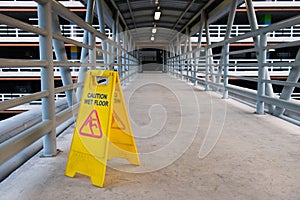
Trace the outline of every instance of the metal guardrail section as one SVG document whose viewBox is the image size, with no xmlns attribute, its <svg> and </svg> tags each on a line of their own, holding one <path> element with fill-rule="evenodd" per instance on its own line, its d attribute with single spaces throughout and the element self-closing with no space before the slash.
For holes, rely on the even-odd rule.
<svg viewBox="0 0 300 200">
<path fill-rule="evenodd" d="M 0 41 L 16 42 L 17 41 L 24 40 L 33 42 L 38 41 L 38 35 L 16 28 L 5 25 L 0 25 Z M 274 31 L 267 34 L 268 40 L 273 42 L 285 40 L 286 41 L 294 41 L 300 38 L 300 25 L 295 25 L 293 26 Z M 84 35 L 84 29 L 77 25 L 60 25 L 62 35 L 67 37 L 74 38 L 82 38 Z M 218 41 L 222 40 L 225 36 L 226 32 L 226 25 L 210 25 L 210 37 L 212 37 L 212 41 Z M 250 25 L 234 25 L 232 28 L 231 36 L 238 36 L 252 31 Z M 112 34 L 111 29 L 105 29 L 105 33 L 108 38 L 112 38 Z M 93 25 L 94 28 L 100 31 L 99 25 Z M 192 41 L 195 42 L 197 41 L 197 37 L 192 37 Z M 266 25 L 259 25 L 260 28 L 268 26 Z M 244 42 L 251 42 L 251 40 L 244 40 Z M 204 39 L 206 36 L 204 33 L 203 35 Z M 100 42 L 100 38 L 99 40 L 96 42 Z"/>
<path fill-rule="evenodd" d="M 268 112 L 274 115 L 286 118 L 292 117 L 291 121 L 300 124 L 300 100 L 294 100 L 298 97 L 300 86 L 299 80 L 300 72 L 300 40 L 292 42 L 271 43 L 267 44 L 267 35 L 273 34 L 280 30 L 291 30 L 291 27 L 299 27 L 300 21 L 300 15 L 265 27 L 261 27 L 253 31 L 231 38 L 229 37 L 222 41 L 214 43 L 210 43 L 205 47 L 199 47 L 180 55 L 175 55 L 179 52 L 175 52 L 174 47 L 170 57 L 167 62 L 168 72 L 172 75 L 188 81 L 192 82 L 196 85 L 200 84 L 204 86 L 206 90 L 210 90 L 222 92 L 224 98 L 228 98 L 229 94 L 241 99 L 247 99 L 256 103 L 256 113 L 261 114 Z M 266 58 L 267 51 L 282 48 L 296 48 L 296 55 L 294 60 L 277 60 L 272 62 Z M 254 47 L 252 46 L 242 50 L 229 51 L 229 45 L 241 42 L 241 40 L 254 38 Z M 237 55 L 244 53 L 254 53 L 258 56 L 256 60 L 248 60 L 241 62 L 232 62 L 230 56 Z M 277 70 L 286 69 L 287 77 L 286 81 L 271 79 L 270 74 Z M 244 81 L 244 86 L 231 85 L 229 79 L 241 80 Z M 256 85 L 257 90 L 248 88 L 245 82 L 252 83 Z M 257 77 L 251 77 L 248 73 L 243 73 L 243 69 L 249 72 L 250 68 Z M 281 91 L 273 91 L 273 87 L 278 87 Z M 226 30 L 230 32 L 230 27 Z M 211 54 L 213 51 L 218 53 Z M 207 33 L 211 32 L 208 29 Z M 291 116 L 289 113 L 293 113 Z"/>
<path fill-rule="evenodd" d="M 16 59 L 0 59 L 0 66 L 1 70 L 9 69 L 26 70 L 29 68 L 32 70 L 37 70 L 41 79 L 41 91 L 36 93 L 23 96 L 20 94 L 11 99 L 4 95 L 1 96 L 0 109 L 2 111 L 22 105 L 26 105 L 42 100 L 40 112 L 42 113 L 42 121 L 30 127 L 26 127 L 21 130 L 19 134 L 5 141 L 0 144 L 0 165 L 4 164 L 37 140 L 42 137 L 44 142 L 43 151 L 43 156 L 53 156 L 57 154 L 56 143 L 56 128 L 66 120 L 77 114 L 82 89 L 86 71 L 90 69 L 111 69 L 118 70 L 123 85 L 138 71 L 138 61 L 135 56 L 129 52 L 133 49 L 133 45 L 130 35 L 124 35 L 112 38 L 115 40 L 109 39 L 105 34 L 100 32 L 88 23 L 93 16 L 91 10 L 87 9 L 86 22 L 56 1 L 54 0 L 35 0 L 38 4 L 38 10 L 39 24 L 37 27 L 0 13 L 0 23 L 14 28 L 30 35 L 35 34 L 39 37 L 40 60 Z M 65 36 L 59 24 L 58 16 L 70 21 L 83 30 L 83 40 L 79 41 Z M 81 48 L 81 61 L 73 62 L 67 59 L 64 44 L 74 45 Z M 55 101 L 62 93 L 66 95 L 69 108 L 56 114 L 55 111 Z M 63 85 L 62 87 L 54 88 L 54 74 L 58 66 Z M 79 67 L 77 83 L 73 83 L 70 70 Z M 5 125 L 7 120 L 2 120 L 0 125 Z M 101 39 L 102 43 L 101 47 L 96 41 Z M 101 29 L 104 30 L 104 24 L 100 23 Z M 55 54 L 56 60 L 53 59 L 53 50 Z M 20 119 L 14 123 L 22 123 Z M 102 61 L 97 61 L 100 55 Z"/>
<path fill-rule="evenodd" d="M 296 25 L 272 31 L 267 34 L 268 41 L 282 41 L 283 39 L 287 41 L 294 41 L 300 38 L 300 25 L 296 23 Z M 224 38 L 226 34 L 226 31 L 227 25 L 209 25 L 210 35 L 210 37 L 215 38 L 220 38 L 217 40 L 220 40 Z M 232 25 L 232 30 L 230 35 L 233 37 L 241 35 L 251 31 L 251 29 L 250 25 Z M 261 28 L 266 27 L 269 25 L 260 25 L 257 27 Z M 203 33 L 202 37 L 206 37 L 206 33 Z M 193 41 L 197 41 L 195 37 Z"/>
<path fill-rule="evenodd" d="M 34 33 L 28 32 L 21 29 L 1 24 L 0 27 L 0 38 L 1 36 L 0 42 L 1 40 L 5 40 L 8 42 L 14 42 L 18 39 L 31 38 L 32 41 L 38 41 L 38 37 L 39 36 Z M 66 37 L 75 38 L 83 38 L 84 34 L 84 29 L 77 25 L 60 25 L 61 34 Z M 111 29 L 106 28 L 105 30 L 105 34 L 108 38 L 112 39 L 112 34 Z M 100 31 L 100 26 L 98 25 L 92 25 L 96 30 Z M 11 37 L 11 41 L 6 39 Z M 37 27 L 39 26 L 35 25 L 33 26 Z M 98 41 L 101 42 L 100 38 Z"/>
</svg>

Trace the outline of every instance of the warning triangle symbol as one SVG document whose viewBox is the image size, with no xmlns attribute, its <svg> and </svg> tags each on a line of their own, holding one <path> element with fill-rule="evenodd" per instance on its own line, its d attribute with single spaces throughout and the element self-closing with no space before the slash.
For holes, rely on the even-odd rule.
<svg viewBox="0 0 300 200">
<path fill-rule="evenodd" d="M 84 136 L 95 138 L 102 138 L 102 131 L 99 118 L 96 110 L 92 110 L 91 112 L 84 122 L 79 131 L 79 135 L 80 134 Z"/>
</svg>

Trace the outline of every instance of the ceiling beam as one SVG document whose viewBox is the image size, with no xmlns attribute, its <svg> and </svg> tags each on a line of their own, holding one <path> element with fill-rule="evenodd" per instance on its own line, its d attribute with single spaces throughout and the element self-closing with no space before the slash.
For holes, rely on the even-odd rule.
<svg viewBox="0 0 300 200">
<path fill-rule="evenodd" d="M 175 24 L 172 29 L 174 30 L 178 24 L 180 22 L 178 21 L 182 21 L 181 20 L 191 7 L 193 4 L 195 0 L 192 0 L 184 11 L 178 19 L 176 23 Z"/>
<path fill-rule="evenodd" d="M 129 0 L 127 0 L 127 4 L 129 9 L 132 20 L 133 20 L 134 26 L 136 29 L 135 19 L 134 14 L 133 14 Z"/>
<path fill-rule="evenodd" d="M 195 14 L 193 18 L 188 21 L 182 28 L 179 32 L 181 33 L 182 32 L 195 20 L 201 15 L 203 11 L 209 7 L 215 0 L 208 0 L 210 1 L 206 3 L 197 14 Z"/>
<path fill-rule="evenodd" d="M 118 7 L 115 2 L 115 0 L 111 0 L 111 2 L 113 6 L 119 14 L 119 16 L 125 27 L 125 29 L 129 29 L 128 28 L 126 21 L 123 16 L 123 15 L 120 11 Z"/>
</svg>

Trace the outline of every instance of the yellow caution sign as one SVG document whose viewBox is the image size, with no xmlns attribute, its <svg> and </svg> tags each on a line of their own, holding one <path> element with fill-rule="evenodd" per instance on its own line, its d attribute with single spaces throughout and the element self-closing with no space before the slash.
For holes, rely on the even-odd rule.
<svg viewBox="0 0 300 200">
<path fill-rule="evenodd" d="M 74 177 L 76 173 L 90 176 L 92 184 L 101 187 L 103 187 L 105 177 L 107 160 L 115 157 L 127 159 L 132 164 L 139 165 L 140 163 L 126 107 L 118 73 L 113 71 L 105 70 L 92 70 L 87 72 L 86 78 L 75 129 L 66 167 L 65 176 Z"/>
</svg>

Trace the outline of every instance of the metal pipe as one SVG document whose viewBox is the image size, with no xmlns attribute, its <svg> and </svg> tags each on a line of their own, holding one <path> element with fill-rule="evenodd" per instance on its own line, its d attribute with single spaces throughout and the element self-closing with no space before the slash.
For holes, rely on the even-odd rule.
<svg viewBox="0 0 300 200">
<path fill-rule="evenodd" d="M 225 44 L 226 43 L 232 43 L 245 39 L 252 37 L 254 37 L 261 34 L 266 34 L 266 33 L 274 31 L 288 27 L 293 26 L 300 23 L 300 16 L 296 16 L 276 23 L 270 25 L 266 27 L 260 28 L 256 30 L 251 30 L 251 31 L 241 35 L 223 40 L 219 42 L 211 44 L 210 47 L 213 48 L 221 46 Z"/>
<path fill-rule="evenodd" d="M 293 83 L 297 83 L 300 77 L 300 68 L 299 66 L 297 67 L 292 67 L 292 68 L 286 81 L 289 82 Z M 280 97 L 280 99 L 287 100 L 289 100 L 290 99 L 293 92 L 295 88 L 295 86 L 293 86 L 285 85 L 282 90 Z M 276 108 L 274 112 L 274 115 L 278 116 L 283 114 L 285 110 L 283 107 L 276 106 Z M 299 48 L 296 56 L 295 61 L 300 61 L 300 48 Z"/>
<path fill-rule="evenodd" d="M 211 75 L 210 74 L 211 80 L 214 84 L 216 82 L 215 79 L 215 75 L 213 75 L 214 73 L 214 67 L 212 65 L 214 61 L 213 60 L 212 48 L 208 47 L 211 45 L 210 34 L 208 21 L 207 17 L 205 13 L 203 13 L 205 25 L 206 39 L 206 43 L 208 48 L 207 49 L 207 73 L 209 72 Z M 207 75 L 208 77 L 208 74 Z"/>
<path fill-rule="evenodd" d="M 30 145 L 10 159 L 1 165 L 0 166 L 0 182 L 4 180 L 7 177 L 15 170 L 25 163 L 26 162 L 33 156 L 39 152 L 43 147 L 43 143 L 42 139 L 40 139 Z M 57 136 L 61 134 L 64 130 L 74 123 L 74 119 L 70 119 L 65 122 L 59 125 L 56 129 Z"/>
<path fill-rule="evenodd" d="M 67 108 L 64 110 L 58 113 L 56 117 L 56 125 L 58 125 L 64 122 L 65 121 L 66 121 L 72 117 L 75 117 L 74 119 L 76 119 L 76 114 L 75 115 L 73 114 L 78 112 L 79 107 L 80 103 L 78 103 L 76 104 L 71 107 Z"/>
<path fill-rule="evenodd" d="M 0 63 L 1 68 L 20 68 L 20 66 L 26 67 L 39 68 L 42 66 L 50 65 L 49 64 L 49 62 L 44 60 L 34 60 L 16 59 L 0 59 L 1 62 Z"/>
<path fill-rule="evenodd" d="M 201 18 L 200 20 L 200 24 L 198 33 L 199 33 L 197 40 L 197 49 L 203 48 L 202 47 L 202 38 L 203 32 L 204 20 L 203 13 L 200 18 Z M 198 66 L 199 60 L 198 56 L 199 57 L 201 53 L 201 50 L 199 50 L 195 52 L 195 56 L 196 58 L 195 63 L 196 63 L 194 71 L 194 78 L 197 78 Z M 195 87 L 198 83 L 198 81 L 195 81 L 194 83 Z"/>
<path fill-rule="evenodd" d="M 250 23 L 251 31 L 253 31 L 259 29 L 255 13 L 254 7 L 252 1 L 253 0 L 245 0 L 246 10 L 247 8 L 248 19 Z M 263 82 L 265 89 L 266 95 L 270 96 L 274 96 L 272 84 L 264 84 Z M 254 46 L 258 47 L 258 46 L 263 43 L 260 43 L 260 37 L 258 36 L 254 36 L 256 37 L 253 37 L 254 42 Z M 266 76 L 262 78 L 269 80 L 270 80 L 270 76 L 268 70 L 268 69 L 265 65 L 264 70 L 264 76 Z M 272 105 L 269 105 L 269 112 L 273 113 L 274 108 Z M 261 46 L 258 48 L 263 48 L 268 45 L 265 44 L 263 47 Z M 258 58 L 259 56 L 258 60 L 262 58 L 260 55 L 257 55 Z M 266 62 L 266 58 L 264 58 L 264 63 Z M 267 41 L 262 42 L 265 43 L 267 43 Z M 265 53 L 267 52 L 265 51 L 264 51 Z M 263 35 L 262 33 L 261 35 Z M 260 103 L 259 105 L 261 105 Z"/>
<path fill-rule="evenodd" d="M 53 39 L 53 47 L 55 51 L 56 59 L 59 61 L 63 62 L 67 62 L 68 60 L 64 44 L 62 41 L 55 39 Z M 59 67 L 60 72 L 63 85 L 64 86 L 72 85 L 73 83 L 71 74 L 69 68 L 61 67 Z M 56 14 L 52 13 L 52 27 L 53 33 L 55 33 L 59 35 L 61 35 L 61 31 L 60 29 L 58 16 Z M 73 89 L 72 89 L 65 91 L 65 93 L 68 101 L 68 105 L 71 106 L 75 103 L 76 103 L 76 100 Z"/>
<path fill-rule="evenodd" d="M 16 27 L 25 31 L 31 32 L 37 34 L 37 35 L 41 35 L 45 36 L 47 35 L 47 31 L 43 29 L 36 27 L 24 22 L 14 18 L 8 16 L 0 13 L 0 23 L 8 25 L 12 27 Z"/>
<path fill-rule="evenodd" d="M 282 99 L 273 98 L 268 96 L 262 96 L 261 98 L 264 102 L 275 105 L 282 107 L 285 107 L 283 108 L 288 109 L 295 112 L 300 113 L 300 105 L 299 101 L 291 101 L 290 99 L 290 101 Z"/>
<path fill-rule="evenodd" d="M 72 44 L 79 47 L 83 47 L 89 49 L 93 48 L 91 47 L 90 46 L 85 44 L 86 43 L 79 42 L 76 40 L 68 38 L 65 37 L 56 33 L 53 33 L 53 39 L 56 39 L 62 41 L 62 42 Z"/>
<path fill-rule="evenodd" d="M 68 85 L 66 86 L 58 87 L 54 89 L 55 93 L 55 94 L 69 90 L 74 89 L 78 87 L 80 87 L 84 85 L 83 83 L 76 83 L 74 84 Z"/>
<path fill-rule="evenodd" d="M 224 99 L 228 99 L 228 88 L 227 90 L 228 82 L 228 73 L 229 69 L 228 71 L 229 55 L 228 56 L 229 49 L 229 45 L 228 43 L 224 45 L 223 51 L 224 55 L 223 56 L 224 67 L 223 88 L 223 97 Z"/>
<path fill-rule="evenodd" d="M 33 108 L 28 111 L 19 114 L 7 119 L 0 121 L 0 131 L 1 129 L 0 136 L 0 143 L 1 143 L 10 138 L 13 137 L 18 134 L 32 126 L 37 124 L 41 122 L 42 120 L 41 106 L 40 106 Z M 55 104 L 55 112 L 57 113 L 61 111 L 66 108 L 67 108 L 67 104 L 66 99 L 61 99 L 63 100 L 58 100 Z M 17 122 L 23 122 L 21 123 L 15 123 Z"/>
<path fill-rule="evenodd" d="M 135 30 L 136 28 L 135 18 L 131 7 L 130 2 L 131 1 L 127 0 L 127 4 L 129 9 L 132 20 L 134 24 Z"/>
<path fill-rule="evenodd" d="M 98 19 L 100 32 L 103 34 L 105 34 L 105 29 L 104 16 L 103 11 L 104 7 L 103 4 L 104 4 L 103 0 L 96 0 L 96 8 Z M 101 39 L 101 45 L 103 50 L 107 50 L 107 46 L 106 42 L 107 38 L 103 39 Z M 103 57 L 104 63 L 108 63 L 108 56 L 107 54 L 103 54 Z"/>
<path fill-rule="evenodd" d="M 43 98 L 49 96 L 50 93 L 47 91 L 41 91 L 43 92 L 38 92 L 33 94 L 24 96 L 14 99 L 4 101 L 0 102 L 0 110 L 4 110 L 15 107 L 16 106 L 24 104 L 35 100 Z"/>
<path fill-rule="evenodd" d="M 88 0 L 87 5 L 85 20 L 86 22 L 87 23 L 91 25 L 93 21 L 94 10 L 95 4 L 95 0 Z M 79 71 L 77 83 L 84 83 L 85 79 L 86 71 L 87 71 L 87 67 L 85 67 L 81 66 Z M 86 48 L 82 48 L 81 53 L 80 62 L 83 63 L 87 61 L 88 51 L 88 49 Z M 76 90 L 76 95 L 78 103 L 81 99 L 83 88 L 84 87 L 80 87 Z M 88 31 L 86 30 L 84 30 L 84 34 L 83 41 L 84 44 L 88 44 Z"/>
<path fill-rule="evenodd" d="M 19 152 L 27 147 L 38 139 L 47 134 L 47 132 L 51 131 L 52 127 L 51 124 L 53 123 L 49 120 L 42 120 L 44 121 L 27 129 L 21 133 L 11 138 L 0 144 L 0 165 L 2 164 L 11 158 Z"/>
<path fill-rule="evenodd" d="M 229 54 L 228 56 L 229 50 L 229 45 L 230 44 L 226 43 L 223 48 L 222 51 L 222 55 L 220 60 L 221 61 L 219 62 L 224 64 L 224 69 L 223 86 L 224 84 L 223 93 L 223 98 L 226 99 L 228 98 L 228 91 L 226 88 L 228 84 L 228 70 Z M 226 29 L 226 33 L 224 39 L 228 39 L 230 36 L 236 12 L 237 0 L 233 0 L 231 4 L 231 9 L 228 18 Z M 219 74 L 217 82 L 221 82 L 221 75 L 222 67 L 219 67 Z"/>
<path fill-rule="evenodd" d="M 96 41 L 95 34 L 90 32 L 89 35 L 89 45 L 94 47 L 92 48 L 94 49 L 89 49 L 89 59 L 90 67 L 91 69 L 95 69 L 96 65 Z"/>
<path fill-rule="evenodd" d="M 41 69 L 41 91 L 48 91 L 49 95 L 45 98 L 42 99 L 42 111 L 43 115 L 42 117 L 43 121 L 49 122 L 48 127 L 50 131 L 44 137 L 44 156 L 55 156 L 57 152 L 56 148 L 55 117 L 55 113 L 54 90 L 54 80 L 53 63 L 52 40 L 52 33 L 51 10 L 51 6 L 50 2 L 43 4 L 38 4 L 38 9 L 39 27 L 44 29 L 49 33 L 45 36 L 39 36 L 40 58 L 42 60 L 46 60 L 50 63 L 46 67 Z"/>
<path fill-rule="evenodd" d="M 267 43 L 266 40 L 266 35 L 261 35 L 260 38 L 260 43 L 258 51 L 259 52 L 258 57 L 258 74 L 257 93 L 257 100 L 256 113 L 259 114 L 264 114 L 264 102 L 261 97 L 265 95 L 265 84 L 263 81 L 265 78 L 265 68 L 264 64 L 266 59 L 266 50 L 262 47 L 265 47 Z"/>
</svg>

